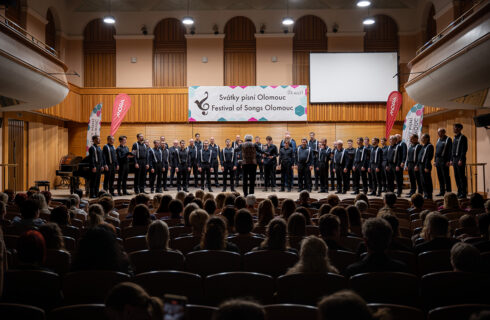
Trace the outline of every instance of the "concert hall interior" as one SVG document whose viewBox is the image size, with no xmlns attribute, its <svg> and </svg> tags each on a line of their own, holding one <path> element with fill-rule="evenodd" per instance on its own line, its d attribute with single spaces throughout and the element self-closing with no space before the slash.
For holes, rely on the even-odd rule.
<svg viewBox="0 0 490 320">
<path fill-rule="evenodd" d="M 366 194 L 370 209 L 362 213 L 356 231 L 352 224 L 343 229 L 347 217 L 339 216 L 342 235 L 359 241 L 346 246 L 351 257 L 326 257 L 329 277 L 334 269 L 339 288 L 353 290 L 369 304 L 369 319 L 382 319 L 383 311 L 391 304 L 392 319 L 468 319 L 475 311 L 490 310 L 488 286 L 478 299 L 451 298 L 441 288 L 443 280 L 464 282 L 459 278 L 424 279 L 423 261 L 431 272 L 455 270 L 451 247 L 433 260 L 420 258 L 419 233 L 428 231 L 418 208 L 413 207 L 413 194 L 420 194 L 427 210 L 439 212 L 452 242 L 476 244 L 475 237 L 486 241 L 481 250 L 482 274 L 466 283 L 489 283 L 488 229 L 468 236 L 475 242 L 465 242 L 466 230 L 460 217 L 472 217 L 476 230 L 489 215 L 490 169 L 490 0 L 0 0 L 0 266 L 5 261 L 15 267 L 0 267 L 0 319 L 26 310 L 16 309 L 10 303 L 40 307 L 42 319 L 72 318 L 76 313 L 56 309 L 68 305 L 95 303 L 93 309 L 76 309 L 87 318 L 121 319 L 107 297 L 111 285 L 98 298 L 60 291 L 56 301 L 14 298 L 16 291 L 8 281 L 17 281 L 11 270 L 26 270 L 18 260 L 17 244 L 30 231 L 40 229 L 41 224 L 13 231 L 15 220 L 23 226 L 22 203 L 35 198 L 39 217 L 35 218 L 49 223 L 53 209 L 65 205 L 75 222 L 68 226 L 78 236 L 65 242 L 66 251 L 73 256 L 66 270 L 57 265 L 39 265 L 38 271 L 56 271 L 60 284 L 74 267 L 81 239 L 100 223 L 89 222 L 89 207 L 105 201 L 115 206 L 102 220 L 116 228 L 117 240 L 126 248 L 125 228 L 132 228 L 135 195 L 147 193 L 150 218 L 164 221 L 171 228 L 169 237 L 185 235 L 173 228 L 186 228 L 186 234 L 192 234 L 188 218 L 175 224 L 158 210 L 162 194 L 178 199 L 180 191 L 194 194 L 201 189 L 216 201 L 221 192 L 237 192 L 245 199 L 252 193 L 258 201 L 249 208 L 257 234 L 267 240 L 272 221 L 261 226 L 257 212 L 275 194 L 279 202 L 272 217 L 280 215 L 285 200 L 306 206 L 306 232 L 298 239 L 286 234 L 295 263 L 303 258 L 303 247 L 310 235 L 320 235 L 321 206 L 331 197 L 339 199 L 339 211 L 358 201 L 359 194 Z M 203 269 L 188 266 L 187 254 L 193 248 L 182 250 L 182 267 L 174 270 L 195 272 L 201 281 L 198 289 L 160 292 L 150 285 L 151 277 L 136 280 L 148 292 L 145 296 L 160 296 L 155 310 L 170 303 L 186 309 L 187 319 L 228 319 L 219 307 L 225 296 L 207 292 L 213 280 L 209 275 L 230 271 L 263 271 L 272 288 L 254 289 L 237 275 L 235 281 L 265 309 L 268 319 L 332 319 L 324 315 L 331 306 L 324 299 L 359 299 L 333 293 L 339 290 L 317 290 L 298 287 L 299 279 L 280 282 L 288 268 L 276 274 L 266 268 L 246 268 L 246 250 L 239 246 L 238 266 Z M 416 298 L 387 285 L 387 277 L 378 279 L 387 290 L 398 292 L 392 300 L 365 289 L 375 278 L 356 280 L 350 263 L 360 263 L 367 251 L 371 255 L 364 227 L 383 228 L 382 209 L 399 219 L 400 238 L 407 242 L 411 256 L 396 255 L 415 271 L 393 281 L 418 282 Z M 448 296 L 432 303 L 425 285 Z M 485 200 L 487 213 L 472 208 L 474 198 Z M 72 214 L 73 194 L 81 196 L 80 213 Z M 436 307 L 467 304 L 467 308 L 434 311 Z M 454 195 L 458 213 L 448 211 L 447 204 Z M 145 232 L 132 234 L 146 248 Z M 227 223 L 225 233 L 233 237 L 235 222 Z M 127 279 L 142 275 L 132 264 Z M 385 203 L 391 195 L 396 197 L 397 210 Z M 301 299 L 288 291 L 309 292 L 310 296 Z M 225 218 L 223 202 L 213 213 Z M 229 289 L 229 297 L 240 297 L 236 287 Z M 328 253 L 335 251 L 327 240 L 322 242 Z M 48 287 L 48 278 L 32 278 Z M 281 308 L 286 303 L 298 304 L 297 308 Z M 152 319 L 163 319 L 163 314 L 152 313 Z M 128 260 L 129 250 L 118 250 Z M 239 212 L 236 201 L 229 205 Z M 2 194 L 9 195 L 4 206 Z"/>
</svg>

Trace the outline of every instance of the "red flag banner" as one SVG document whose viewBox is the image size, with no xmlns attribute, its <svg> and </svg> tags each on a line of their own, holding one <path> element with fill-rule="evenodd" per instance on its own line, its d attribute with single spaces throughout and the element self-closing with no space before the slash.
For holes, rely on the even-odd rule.
<svg viewBox="0 0 490 320">
<path fill-rule="evenodd" d="M 387 102 L 386 127 L 386 138 L 388 138 L 395 121 L 397 115 L 402 104 L 402 95 L 399 91 L 394 91 L 390 93 Z"/>
<path fill-rule="evenodd" d="M 131 98 L 126 94 L 118 94 L 115 99 L 113 107 L 111 127 L 111 135 L 114 136 L 121 124 L 123 120 L 131 105 Z"/>
</svg>

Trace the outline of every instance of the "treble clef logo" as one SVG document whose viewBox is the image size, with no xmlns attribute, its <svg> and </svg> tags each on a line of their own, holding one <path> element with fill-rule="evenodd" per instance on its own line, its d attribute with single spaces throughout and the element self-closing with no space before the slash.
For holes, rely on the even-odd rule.
<svg viewBox="0 0 490 320">
<path fill-rule="evenodd" d="M 196 104 L 198 108 L 202 110 L 202 114 L 204 115 L 206 115 L 208 114 L 207 110 L 209 109 L 209 105 L 208 103 L 204 103 L 208 98 L 208 92 L 206 91 L 205 93 L 206 97 L 199 101 L 200 100 L 195 100 L 195 104 Z"/>
</svg>

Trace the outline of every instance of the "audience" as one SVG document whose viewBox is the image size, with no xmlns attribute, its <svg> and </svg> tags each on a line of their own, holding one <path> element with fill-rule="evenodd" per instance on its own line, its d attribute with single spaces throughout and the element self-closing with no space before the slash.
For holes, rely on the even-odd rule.
<svg viewBox="0 0 490 320">
<path fill-rule="evenodd" d="M 279 206 L 279 200 L 277 196 L 278 195 L 272 194 L 268 196 L 267 199 L 271 201 L 273 206 L 275 210 L 277 210 Z"/>
<path fill-rule="evenodd" d="M 300 192 L 298 201 L 298 206 L 301 206 L 307 208 L 311 207 L 311 205 L 309 201 L 310 199 L 310 195 L 308 191 L 304 190 Z"/>
<path fill-rule="evenodd" d="M 32 193 L 31 199 L 36 201 L 38 204 L 39 211 L 39 215 L 45 217 L 43 216 L 48 216 L 50 215 L 50 211 L 47 204 L 45 196 L 41 193 L 34 193 L 33 195 Z"/>
<path fill-rule="evenodd" d="M 224 250 L 236 252 L 240 252 L 238 248 L 235 244 L 227 241 L 227 225 L 225 219 L 219 216 L 212 216 L 207 220 L 204 232 L 202 236 L 201 243 L 193 248 L 194 251 L 203 250 Z"/>
<path fill-rule="evenodd" d="M 184 226 L 187 227 L 191 227 L 189 218 L 191 213 L 199 208 L 197 204 L 190 202 L 192 203 L 189 203 L 185 206 L 183 214 L 184 216 Z"/>
<path fill-rule="evenodd" d="M 244 197 L 240 196 L 239 196 L 235 198 L 234 206 L 236 210 L 239 210 L 247 207 L 246 200 Z"/>
<path fill-rule="evenodd" d="M 347 212 L 345 208 L 341 206 L 334 206 L 330 211 L 330 213 L 338 217 L 340 222 L 340 232 L 341 232 L 340 236 L 343 237 L 351 236 L 355 236 L 355 234 L 350 233 L 349 230 L 349 224 Z"/>
<path fill-rule="evenodd" d="M 479 266 L 480 254 L 479 250 L 472 245 L 467 243 L 460 242 L 453 245 L 450 252 L 450 259 L 453 271 L 468 272 L 480 272 Z"/>
<path fill-rule="evenodd" d="M 203 200 L 204 194 L 205 194 L 203 190 L 198 189 L 198 190 L 195 191 L 195 196 L 198 200 L 199 199 Z"/>
<path fill-rule="evenodd" d="M 259 304 L 253 301 L 247 300 L 237 299 L 234 299 L 223 302 L 215 312 L 213 316 L 213 320 L 265 320 L 266 316 L 264 308 Z"/>
<path fill-rule="evenodd" d="M 319 320 L 343 320 L 347 319 L 364 320 L 386 320 L 391 319 L 387 310 L 385 309 L 381 309 L 374 313 L 370 309 L 362 298 L 357 294 L 349 290 L 343 290 L 327 296 L 322 299 L 317 305 L 319 312 Z"/>
<path fill-rule="evenodd" d="M 286 222 L 289 218 L 289 216 L 293 214 L 296 210 L 296 205 L 293 199 L 287 199 L 282 203 L 281 212 L 282 218 L 286 220 Z"/>
<path fill-rule="evenodd" d="M 164 221 L 160 220 L 155 220 L 149 225 L 148 230 L 146 235 L 146 239 L 147 245 L 149 250 L 163 250 L 165 251 L 170 250 L 168 245 L 170 236 L 168 226 Z"/>
<path fill-rule="evenodd" d="M 45 240 L 41 233 L 35 230 L 29 230 L 22 234 L 21 234 L 17 242 L 17 269 L 40 270 L 47 270 L 43 267 L 46 257 L 46 245 Z"/>
<path fill-rule="evenodd" d="M 319 222 L 319 228 L 321 236 L 324 241 L 330 250 L 337 250 L 350 251 L 344 247 L 340 243 L 341 236 L 340 227 L 340 221 L 338 217 L 332 214 L 325 214 L 320 217 Z"/>
<path fill-rule="evenodd" d="M 5 218 L 7 210 L 7 208 L 6 204 L 2 201 L 0 201 L 0 228 L 4 228 L 9 226 L 11 225 L 11 221 Z"/>
<path fill-rule="evenodd" d="M 348 206 L 346 210 L 347 210 L 349 225 L 351 233 L 357 236 L 362 236 L 362 231 L 361 214 L 359 210 L 356 206 L 352 205 Z"/>
<path fill-rule="evenodd" d="M 452 247 L 458 240 L 453 238 L 449 238 L 449 222 L 447 218 L 443 215 L 437 212 L 432 212 L 427 215 L 426 219 L 426 229 L 425 227 L 423 238 L 425 241 L 416 245 L 414 249 L 417 254 L 423 252 L 427 251 L 440 250 L 450 250 Z"/>
<path fill-rule="evenodd" d="M 181 224 L 182 220 L 183 209 L 183 204 L 181 200 L 175 199 L 169 202 L 168 208 L 170 215 L 170 220 L 172 220 L 177 224 Z"/>
<path fill-rule="evenodd" d="M 178 191 L 175 197 L 175 201 L 176 200 L 182 201 L 180 202 L 183 203 L 186 196 L 186 193 L 183 191 Z"/>
<path fill-rule="evenodd" d="M 226 206 L 222 211 L 221 215 L 225 218 L 228 226 L 228 232 L 229 234 L 233 234 L 235 231 L 234 226 L 235 228 L 235 215 L 237 211 L 236 207 L 234 206 Z"/>
<path fill-rule="evenodd" d="M 480 235 L 476 217 L 472 215 L 468 214 L 465 214 L 459 218 L 459 225 L 460 229 L 455 230 L 459 232 L 460 233 L 456 235 L 458 240 L 463 240 L 467 238 L 476 237 L 480 237 Z"/>
<path fill-rule="evenodd" d="M 362 228 L 363 237 L 367 248 L 367 255 L 361 260 L 348 266 L 346 270 L 345 275 L 350 277 L 356 274 L 368 272 L 407 272 L 407 267 L 403 262 L 396 260 L 390 258 L 386 253 L 389 247 L 393 233 L 390 225 L 385 219 L 379 218 L 370 218 L 365 221 Z"/>
<path fill-rule="evenodd" d="M 369 207 L 368 203 L 366 201 L 362 200 L 357 200 L 355 203 L 355 205 L 359 211 L 362 217 L 362 214 L 366 214 L 368 213 L 367 211 Z"/>
<path fill-rule="evenodd" d="M 73 218 L 77 218 L 77 216 L 83 216 L 85 221 L 87 217 L 87 213 L 84 210 L 80 209 L 80 197 L 76 194 L 71 194 L 69 198 L 69 206 L 70 216 Z"/>
<path fill-rule="evenodd" d="M 217 209 L 217 207 L 216 203 L 214 199 L 207 199 L 204 203 L 204 209 L 210 216 L 215 214 Z M 233 203 L 232 205 L 234 205 Z"/>
<path fill-rule="evenodd" d="M 485 212 L 485 201 L 482 195 L 478 193 L 472 193 L 470 197 L 469 208 L 466 210 L 473 214 L 473 215 L 486 213 Z"/>
<path fill-rule="evenodd" d="M 449 192 L 444 195 L 444 202 L 442 206 L 437 209 L 440 211 L 445 209 L 448 210 L 460 210 L 460 207 L 459 200 L 456 194 L 452 192 Z"/>
<path fill-rule="evenodd" d="M 12 219 L 12 225 L 18 227 L 27 229 L 40 226 L 46 222 L 39 218 L 39 205 L 37 200 L 31 199 L 22 200 L 20 209 L 21 217 L 17 216 Z"/>
<path fill-rule="evenodd" d="M 302 214 L 305 219 L 305 221 L 306 225 L 310 225 L 312 224 L 311 221 L 310 213 L 309 209 L 308 209 L 304 207 L 297 207 L 296 209 L 296 213 L 298 213 Z"/>
<path fill-rule="evenodd" d="M 331 272 L 332 273 L 338 273 L 338 271 L 335 267 L 331 265 L 328 255 L 328 248 L 323 240 L 315 236 L 307 236 L 302 242 L 299 257 L 300 255 L 300 259 L 293 267 L 288 270 L 287 274 L 306 273 L 323 274 Z"/>
<path fill-rule="evenodd" d="M 411 196 L 411 206 L 412 207 L 408 208 L 408 213 L 411 214 L 415 213 L 419 213 L 423 210 L 424 200 L 423 195 L 419 193 L 416 193 Z"/>
<path fill-rule="evenodd" d="M 70 225 L 70 216 L 67 207 L 63 205 L 60 205 L 52 210 L 50 215 L 49 217 L 49 221 L 55 223 L 61 227 L 66 227 L 64 226 Z"/>
<path fill-rule="evenodd" d="M 104 196 L 100 198 L 98 202 L 102 207 L 104 211 L 104 221 L 105 221 L 115 226 L 115 227 L 119 227 L 120 223 L 120 220 L 115 216 L 117 215 L 118 216 L 117 212 L 114 212 L 114 201 L 111 197 L 107 196 Z"/>
<path fill-rule="evenodd" d="M 221 210 L 224 206 L 224 202 L 226 198 L 226 193 L 222 192 L 218 194 L 215 199 L 216 202 L 217 210 Z"/>
<path fill-rule="evenodd" d="M 156 297 L 150 297 L 143 288 L 136 284 L 131 282 L 123 282 L 113 287 L 106 298 L 105 305 L 105 313 L 109 320 L 124 320 L 128 319 L 143 320 L 160 320 L 164 319 L 164 314 L 163 305 L 160 299 Z"/>
<path fill-rule="evenodd" d="M 49 250 L 64 250 L 65 248 L 63 236 L 60 227 L 55 223 L 47 223 L 39 227 L 39 231 L 42 235 L 45 241 L 46 249 Z"/>
<path fill-rule="evenodd" d="M 88 213 L 88 217 L 87 228 L 92 228 L 103 223 L 104 223 L 104 211 L 101 205 L 99 204 L 93 204 L 89 206 Z"/>
<path fill-rule="evenodd" d="M 255 195 L 251 194 L 248 194 L 246 198 L 246 209 L 248 209 L 250 213 L 256 213 L 255 205 L 256 203 L 256 199 Z"/>
<path fill-rule="evenodd" d="M 169 213 L 169 204 L 172 200 L 172 198 L 171 196 L 167 194 L 168 195 L 163 195 L 161 201 L 160 199 L 160 204 L 158 208 L 155 213 L 160 214 L 165 214 Z M 128 211 L 129 213 L 129 210 Z"/>
<path fill-rule="evenodd" d="M 389 250 L 400 251 L 404 251 L 410 252 L 414 251 L 410 248 L 406 246 L 400 241 L 399 232 L 399 219 L 396 217 L 392 215 L 385 215 L 381 217 L 381 218 L 385 219 L 390 225 L 392 229 L 392 238 L 390 243 Z"/>
<path fill-rule="evenodd" d="M 189 236 L 195 236 L 201 238 L 204 228 L 209 217 L 209 216 L 205 210 L 201 209 L 196 209 L 198 210 L 193 211 L 190 216 L 189 219 L 192 230 L 192 232 Z"/>
<path fill-rule="evenodd" d="M 383 198 L 385 207 L 388 208 L 393 209 L 397 200 L 397 197 L 395 193 L 393 192 L 389 192 L 385 193 Z"/>
<path fill-rule="evenodd" d="M 259 247 L 254 248 L 252 251 L 266 250 L 287 251 L 297 253 L 297 250 L 293 248 L 290 248 L 287 242 L 287 228 L 285 220 L 281 218 L 275 218 L 270 221 L 267 227 L 266 232 L 266 237 Z"/>
<path fill-rule="evenodd" d="M 145 204 L 139 204 L 135 206 L 133 215 L 132 224 L 130 224 L 134 227 L 147 227 L 151 222 L 150 216 L 150 212 L 148 208 Z"/>
<path fill-rule="evenodd" d="M 253 233 L 252 232 L 254 225 L 253 218 L 250 212 L 246 209 L 241 209 L 236 212 L 234 219 L 235 230 L 238 236 L 258 236 L 257 234 Z"/>
<path fill-rule="evenodd" d="M 234 194 L 230 193 L 226 194 L 226 195 L 224 203 L 224 206 L 229 206 L 229 205 L 233 206 L 235 201 L 236 197 Z"/>
<path fill-rule="evenodd" d="M 327 197 L 327 202 L 332 208 L 340 204 L 340 198 L 335 194 L 329 194 Z"/>
<path fill-rule="evenodd" d="M 274 214 L 275 212 L 273 204 L 271 200 L 267 199 L 261 202 L 258 207 L 258 219 L 257 226 L 262 227 L 264 227 L 268 225 L 270 221 L 274 218 Z"/>
<path fill-rule="evenodd" d="M 481 252 L 489 252 L 490 250 L 490 213 L 487 213 L 479 215 L 478 220 L 478 224 L 482 240 L 474 243 L 474 246 L 478 248 Z"/>
</svg>

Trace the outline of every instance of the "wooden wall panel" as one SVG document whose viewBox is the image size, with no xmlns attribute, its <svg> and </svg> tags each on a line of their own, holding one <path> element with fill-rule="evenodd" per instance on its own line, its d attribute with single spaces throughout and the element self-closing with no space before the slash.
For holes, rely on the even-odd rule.
<svg viewBox="0 0 490 320">
<path fill-rule="evenodd" d="M 375 24 L 366 26 L 364 28 L 365 35 L 364 40 L 364 52 L 398 52 L 399 50 L 398 28 L 395 20 L 390 17 L 386 15 L 375 15 L 374 18 L 376 22 Z"/>
<path fill-rule="evenodd" d="M 154 30 L 153 65 L 153 85 L 156 87 L 174 87 L 185 86 L 187 82 L 186 57 L 186 41 L 185 36 L 186 30 L 181 21 L 174 18 L 167 18 L 158 23 Z"/>
<path fill-rule="evenodd" d="M 52 116 L 66 120 L 78 122 L 82 121 L 81 114 L 82 116 L 82 101 L 80 93 L 80 88 L 72 85 L 68 85 L 70 90 L 67 96 L 61 103 L 49 108 L 37 110 L 41 113 L 47 115 Z"/>
<path fill-rule="evenodd" d="M 225 35 L 224 44 L 224 85 L 228 86 L 235 85 L 256 85 L 256 45 L 255 34 L 256 30 L 255 26 L 251 20 L 242 16 L 238 16 L 229 20 L 226 24 L 224 30 Z"/>
</svg>

